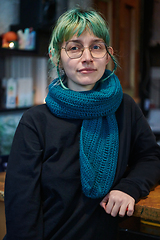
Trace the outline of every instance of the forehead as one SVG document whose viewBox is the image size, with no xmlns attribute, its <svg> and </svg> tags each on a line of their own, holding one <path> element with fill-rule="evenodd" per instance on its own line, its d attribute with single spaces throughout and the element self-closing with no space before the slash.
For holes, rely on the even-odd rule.
<svg viewBox="0 0 160 240">
<path fill-rule="evenodd" d="M 68 41 L 63 41 L 65 42 L 72 41 L 76 41 L 76 40 L 83 43 L 84 41 L 84 43 L 87 42 L 99 41 L 103 41 L 104 40 L 94 35 L 92 31 L 85 30 L 85 32 L 84 30 L 80 36 L 79 37 L 77 33 L 72 36 Z"/>
</svg>

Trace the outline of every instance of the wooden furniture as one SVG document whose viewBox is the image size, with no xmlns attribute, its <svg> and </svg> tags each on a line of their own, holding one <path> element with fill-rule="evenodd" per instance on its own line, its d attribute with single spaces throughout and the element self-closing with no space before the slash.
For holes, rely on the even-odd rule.
<svg viewBox="0 0 160 240">
<path fill-rule="evenodd" d="M 158 185 L 155 189 L 150 192 L 149 196 L 144 199 L 142 199 L 136 204 L 135 209 L 134 216 L 139 217 L 142 219 L 154 222 L 155 223 L 159 224 L 159 228 L 160 226 L 160 185 Z"/>
</svg>

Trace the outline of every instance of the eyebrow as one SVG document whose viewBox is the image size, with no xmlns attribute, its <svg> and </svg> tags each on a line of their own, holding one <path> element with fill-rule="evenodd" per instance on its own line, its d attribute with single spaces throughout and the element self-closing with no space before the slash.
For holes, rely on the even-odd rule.
<svg viewBox="0 0 160 240">
<path fill-rule="evenodd" d="M 65 43 L 71 42 L 75 42 L 80 43 L 82 44 L 82 40 L 78 39 L 74 39 L 76 40 L 70 40 Z M 103 43 L 105 42 L 101 39 L 94 39 L 90 41 L 92 42 L 90 43 L 99 42 L 103 42 Z"/>
</svg>

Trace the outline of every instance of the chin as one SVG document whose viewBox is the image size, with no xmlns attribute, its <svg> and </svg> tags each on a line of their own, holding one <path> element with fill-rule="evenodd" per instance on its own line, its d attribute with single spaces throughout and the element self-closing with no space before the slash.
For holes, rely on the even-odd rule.
<svg viewBox="0 0 160 240">
<path fill-rule="evenodd" d="M 84 78 L 80 80 L 79 83 L 81 83 L 83 85 L 91 85 L 95 84 L 98 80 L 97 79 L 89 78 Z"/>
</svg>

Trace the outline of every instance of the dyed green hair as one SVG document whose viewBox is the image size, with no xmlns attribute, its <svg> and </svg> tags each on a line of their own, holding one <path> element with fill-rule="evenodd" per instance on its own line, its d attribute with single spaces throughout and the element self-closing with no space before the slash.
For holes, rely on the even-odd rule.
<svg viewBox="0 0 160 240">
<path fill-rule="evenodd" d="M 93 34 L 99 38 L 103 39 L 107 46 L 109 46 L 109 44 L 110 38 L 108 25 L 101 15 L 101 14 L 94 10 L 83 10 L 79 8 L 75 8 L 77 9 L 69 10 L 61 15 L 56 24 L 53 30 L 51 39 L 49 47 L 49 54 L 51 54 L 52 58 L 52 63 L 54 63 L 57 67 L 57 72 L 61 83 L 61 79 L 59 71 L 60 54 L 62 43 L 65 41 L 67 41 L 73 37 L 73 35 L 77 34 L 78 38 L 86 29 L 89 31 L 93 32 Z M 113 74 L 117 67 L 116 59 L 112 56 L 108 50 L 108 53 L 112 59 L 115 65 L 113 72 Z"/>
<path fill-rule="evenodd" d="M 109 45 L 110 38 L 109 34 L 109 30 L 107 25 L 105 21 L 101 16 L 101 15 L 94 10 L 87 10 L 89 11 L 78 9 L 80 8 L 75 8 L 77 9 L 70 10 L 66 12 L 59 18 L 55 27 L 52 33 L 52 36 L 51 41 L 49 47 L 49 51 L 56 60 L 59 60 L 60 56 L 60 54 L 61 46 L 64 41 L 68 41 L 75 33 L 79 37 L 83 32 L 86 29 L 92 32 L 96 36 L 102 39 L 103 39 L 107 46 Z"/>
</svg>

